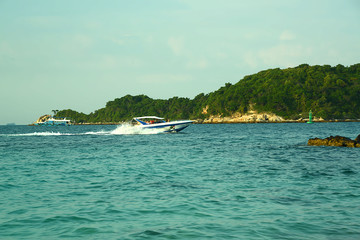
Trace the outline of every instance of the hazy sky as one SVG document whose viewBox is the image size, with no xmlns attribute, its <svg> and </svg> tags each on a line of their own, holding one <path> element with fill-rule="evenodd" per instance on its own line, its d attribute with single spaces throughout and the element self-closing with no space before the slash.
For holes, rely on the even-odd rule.
<svg viewBox="0 0 360 240">
<path fill-rule="evenodd" d="M 0 125 L 12 122 L 19 124 L 27 124 L 36 120 L 40 115 L 50 114 L 53 109 L 71 109 L 88 113 L 105 106 L 106 102 L 129 94 L 133 95 L 144 94 L 157 99 L 165 99 L 175 96 L 192 98 L 201 93 L 208 93 L 216 90 L 228 82 L 235 83 L 247 75 L 271 68 L 287 68 L 306 63 L 311 65 L 340 64 L 347 66 L 360 62 L 360 1 L 356 0 L 173 0 L 50 0 L 0 0 Z"/>
</svg>

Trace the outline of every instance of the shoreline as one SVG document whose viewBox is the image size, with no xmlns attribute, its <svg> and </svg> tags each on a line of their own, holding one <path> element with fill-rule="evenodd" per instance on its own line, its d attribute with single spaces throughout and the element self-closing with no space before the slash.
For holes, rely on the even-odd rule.
<svg viewBox="0 0 360 240">
<path fill-rule="evenodd" d="M 194 122 L 194 124 L 249 124 L 268 123 L 307 123 L 308 121 L 308 119 L 303 119 L 305 120 L 292 120 L 272 121 L 225 121 L 227 120 L 221 121 L 208 121 L 200 120 L 202 121 L 196 120 Z M 335 119 L 331 120 L 313 120 L 312 124 L 313 123 L 323 123 L 342 122 L 360 122 L 360 119 Z"/>
<path fill-rule="evenodd" d="M 305 116 L 299 115 L 299 118 L 295 119 L 286 119 L 270 112 L 260 112 L 252 110 L 244 114 L 236 112 L 229 116 L 224 116 L 222 114 L 203 116 L 204 118 L 191 119 L 194 124 L 236 124 L 259 123 L 307 123 L 311 120 L 311 123 L 332 122 L 360 122 L 360 119 L 324 119 L 321 117 L 312 116 L 311 111 L 309 112 L 309 116 Z M 130 121 L 108 122 L 84 122 L 78 123 L 69 121 L 70 125 L 117 125 L 124 124 Z M 43 115 L 35 122 L 28 125 L 32 126 L 38 123 L 46 122 L 50 118 L 54 118 L 50 115 Z M 207 110 L 206 107 L 203 111 L 203 114 L 207 114 Z"/>
<path fill-rule="evenodd" d="M 198 120 L 194 120 L 193 124 L 249 124 L 270 123 L 280 123 L 278 124 L 285 123 L 307 123 L 308 119 L 298 120 L 292 120 L 272 121 L 228 121 L 224 120 L 220 121 L 208 121 L 197 119 Z M 333 119 L 331 120 L 314 120 L 313 123 L 326 123 L 345 122 L 360 122 L 360 119 Z M 109 122 L 101 123 L 103 122 L 99 122 L 95 123 L 74 123 L 70 125 L 74 125 L 79 126 L 98 125 L 118 125 L 126 123 L 126 122 Z M 37 126 L 34 124 L 28 124 L 28 126 Z"/>
</svg>

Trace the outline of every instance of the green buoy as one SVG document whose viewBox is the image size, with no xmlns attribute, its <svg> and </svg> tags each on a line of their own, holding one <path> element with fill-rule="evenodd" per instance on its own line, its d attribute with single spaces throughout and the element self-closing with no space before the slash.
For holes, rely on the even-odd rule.
<svg viewBox="0 0 360 240">
<path fill-rule="evenodd" d="M 313 123 L 312 118 L 312 113 L 310 109 L 309 114 L 309 121 L 306 123 L 310 123 L 308 124 Z"/>
</svg>

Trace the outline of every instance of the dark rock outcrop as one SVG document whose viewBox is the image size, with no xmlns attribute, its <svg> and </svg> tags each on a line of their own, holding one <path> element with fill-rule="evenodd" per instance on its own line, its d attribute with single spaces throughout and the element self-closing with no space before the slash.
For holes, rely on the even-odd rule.
<svg viewBox="0 0 360 240">
<path fill-rule="evenodd" d="M 331 136 L 327 138 L 323 139 L 317 138 L 309 139 L 308 141 L 308 145 L 313 146 L 329 146 L 348 147 L 360 147 L 360 136 L 359 134 L 355 140 L 352 140 L 349 138 L 341 136 Z"/>
<path fill-rule="evenodd" d="M 356 142 L 360 144 L 360 134 L 356 137 L 355 142 Z"/>
</svg>

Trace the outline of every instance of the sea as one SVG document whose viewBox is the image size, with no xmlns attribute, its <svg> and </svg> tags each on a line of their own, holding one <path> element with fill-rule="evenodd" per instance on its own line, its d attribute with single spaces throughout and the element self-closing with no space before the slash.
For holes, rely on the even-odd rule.
<svg viewBox="0 0 360 240">
<path fill-rule="evenodd" d="M 332 122 L 325 123 L 193 124 L 179 133 L 146 132 L 135 130 L 130 125 L 64 126 L 0 126 L 0 239 L 247 239 L 360 239 L 360 148 L 324 147 L 307 146 L 307 139 L 317 137 L 323 138 L 338 135 L 355 139 L 360 133 L 360 122 Z"/>
</svg>

